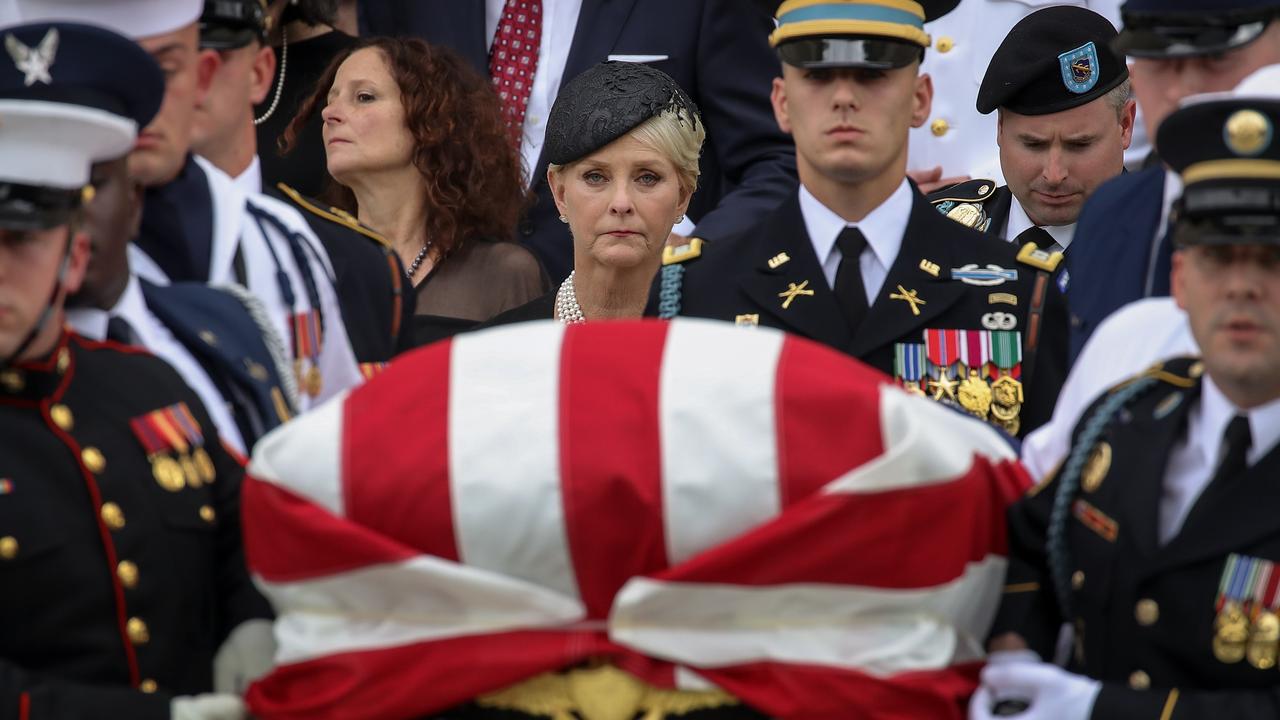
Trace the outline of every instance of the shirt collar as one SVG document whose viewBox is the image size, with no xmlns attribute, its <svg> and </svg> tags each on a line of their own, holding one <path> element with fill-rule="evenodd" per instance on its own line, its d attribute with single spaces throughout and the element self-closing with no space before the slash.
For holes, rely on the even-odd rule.
<svg viewBox="0 0 1280 720">
<path fill-rule="evenodd" d="M 1262 459 L 1280 440 L 1280 398 L 1245 412 L 1235 407 L 1214 383 L 1209 375 L 1205 374 L 1202 383 L 1200 418 L 1203 427 L 1202 446 L 1205 459 L 1211 467 L 1215 467 L 1220 457 L 1223 435 L 1230 420 L 1237 414 L 1247 414 L 1252 441 L 1248 455 L 1248 462 L 1251 466 Z"/>
<path fill-rule="evenodd" d="M 905 179 L 890 196 L 859 222 L 848 222 L 818 200 L 802 183 L 799 190 L 799 200 L 807 231 L 819 262 L 823 263 L 832 254 L 838 234 L 847 227 L 856 227 L 861 230 L 881 266 L 888 268 L 892 266 L 900 250 L 913 205 L 913 193 L 909 182 Z"/>
<path fill-rule="evenodd" d="M 1010 212 L 1006 230 L 1006 239 L 1011 242 L 1015 240 L 1017 236 L 1034 225 L 1015 195 L 1011 200 Z M 1043 226 L 1044 230 L 1065 250 L 1071 244 L 1077 224 L 1073 223 L 1068 225 L 1058 226 Z"/>
<path fill-rule="evenodd" d="M 67 311 L 67 322 L 80 336 L 99 341 L 106 340 L 110 318 L 114 316 L 120 316 L 130 321 L 131 325 L 135 326 L 135 333 L 140 331 L 136 328 L 140 310 L 145 313 L 145 301 L 142 295 L 140 284 L 136 275 L 131 274 L 124 290 L 113 307 L 107 310 L 87 307 L 72 308 Z"/>
<path fill-rule="evenodd" d="M 255 154 L 252 159 L 250 165 L 241 173 L 233 178 L 234 183 L 243 190 L 246 194 L 253 195 L 260 194 L 262 190 L 260 162 L 258 156 Z"/>
</svg>

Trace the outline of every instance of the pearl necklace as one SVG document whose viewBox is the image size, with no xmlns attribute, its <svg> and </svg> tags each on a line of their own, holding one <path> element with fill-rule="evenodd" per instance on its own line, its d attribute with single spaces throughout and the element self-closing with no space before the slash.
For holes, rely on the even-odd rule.
<svg viewBox="0 0 1280 720">
<path fill-rule="evenodd" d="M 555 318 L 563 324 L 575 324 L 585 322 L 585 318 L 576 297 L 574 286 L 574 270 L 569 275 L 558 289 L 555 301 Z"/>
<path fill-rule="evenodd" d="M 282 42 L 281 53 L 280 76 L 275 88 L 274 95 L 271 104 L 262 116 L 254 119 L 252 123 L 256 126 L 260 125 L 272 116 L 276 109 L 280 100 L 285 80 L 285 76 L 287 69 L 288 45 L 286 28 L 282 26 L 280 29 Z"/>
<path fill-rule="evenodd" d="M 408 275 L 411 280 L 414 277 L 424 261 L 433 242 L 428 240 L 423 246 L 412 262 L 408 270 Z"/>
</svg>

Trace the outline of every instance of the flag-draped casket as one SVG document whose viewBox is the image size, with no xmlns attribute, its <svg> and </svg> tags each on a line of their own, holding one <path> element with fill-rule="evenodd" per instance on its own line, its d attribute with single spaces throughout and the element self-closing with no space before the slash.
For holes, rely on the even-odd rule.
<svg viewBox="0 0 1280 720">
<path fill-rule="evenodd" d="M 777 718 L 961 718 L 1004 578 L 1005 509 L 1029 484 L 1012 451 L 994 430 L 941 405 L 903 393 L 873 369 L 824 347 L 774 331 L 694 320 L 580 324 L 530 323 L 461 336 L 403 357 L 365 386 L 296 420 L 259 443 L 244 488 L 244 523 L 250 569 L 277 609 L 278 667 L 250 689 L 251 708 L 261 718 L 417 718 L 575 664 L 606 663 L 658 688 L 717 688 Z"/>
</svg>

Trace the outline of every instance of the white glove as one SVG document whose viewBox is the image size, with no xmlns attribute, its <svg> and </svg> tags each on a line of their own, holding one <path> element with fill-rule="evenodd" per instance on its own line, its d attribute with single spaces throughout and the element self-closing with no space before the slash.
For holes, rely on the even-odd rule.
<svg viewBox="0 0 1280 720">
<path fill-rule="evenodd" d="M 245 621 L 233 630 L 214 657 L 214 688 L 216 692 L 243 695 L 252 682 L 265 675 L 273 669 L 276 644 L 271 621 L 260 619 Z"/>
<path fill-rule="evenodd" d="M 204 694 L 196 696 L 181 696 L 173 698 L 171 702 L 171 720 L 245 720 L 249 717 L 247 707 L 238 696 L 226 694 Z"/>
<path fill-rule="evenodd" d="M 993 713 L 994 706 L 1001 700 L 1021 699 L 1030 704 L 1024 712 L 1009 716 L 1021 720 L 1088 720 L 1101 686 L 1101 682 L 1068 672 L 1055 665 L 1030 660 L 1020 652 L 994 653 L 991 661 L 981 673 L 981 686 L 972 698 L 969 709 L 969 720 L 995 720 L 1000 717 Z"/>
</svg>

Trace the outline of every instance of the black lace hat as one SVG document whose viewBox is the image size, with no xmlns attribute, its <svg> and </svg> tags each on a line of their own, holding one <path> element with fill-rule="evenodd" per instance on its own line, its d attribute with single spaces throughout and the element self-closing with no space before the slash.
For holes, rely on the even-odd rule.
<svg viewBox="0 0 1280 720">
<path fill-rule="evenodd" d="M 602 148 L 667 109 L 679 115 L 683 122 L 691 122 L 695 128 L 699 117 L 696 105 L 671 77 L 659 70 L 644 64 L 610 61 L 600 63 L 577 76 L 562 87 L 553 105 L 548 122 L 545 143 L 545 154 L 550 164 L 565 165 L 578 160 Z"/>
</svg>

